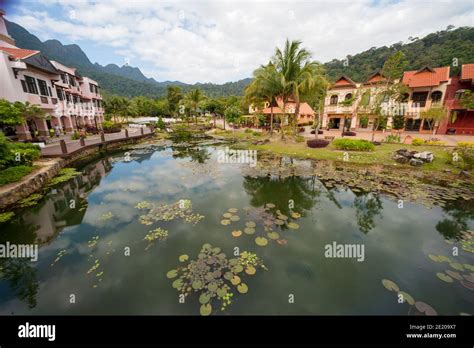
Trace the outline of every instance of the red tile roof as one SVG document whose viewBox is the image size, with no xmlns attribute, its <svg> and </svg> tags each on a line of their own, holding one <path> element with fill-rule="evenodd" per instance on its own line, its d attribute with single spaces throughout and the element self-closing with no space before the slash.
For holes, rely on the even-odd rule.
<svg viewBox="0 0 474 348">
<path fill-rule="evenodd" d="M 464 64 L 462 65 L 461 74 L 461 80 L 468 80 L 470 79 L 474 81 L 474 64 Z"/>
<path fill-rule="evenodd" d="M 299 115 L 313 115 L 314 117 L 314 112 L 312 108 L 305 102 L 301 102 L 300 105 Z M 289 113 L 290 109 L 295 109 L 296 107 L 296 103 L 292 102 L 288 102 L 285 106 L 286 112 Z M 273 109 L 273 113 L 276 114 L 281 114 L 283 113 L 281 107 L 284 105 L 280 104 L 280 106 L 274 106 Z M 268 108 L 264 108 L 261 112 L 264 114 L 271 114 L 271 107 L 266 107 Z"/>
<path fill-rule="evenodd" d="M 0 50 L 7 52 L 12 58 L 17 59 L 24 59 L 36 54 L 40 52 L 41 51 L 16 48 L 4 47 L 0 47 Z"/>
<path fill-rule="evenodd" d="M 333 84 L 332 88 L 339 87 L 356 87 L 356 83 L 353 80 L 348 77 L 344 75 L 342 75 L 339 79 L 338 78 L 334 84 Z"/>
<path fill-rule="evenodd" d="M 405 71 L 403 77 L 402 82 L 412 88 L 419 87 L 423 87 L 438 86 L 442 82 L 449 81 L 449 66 L 432 69 L 428 67 L 425 67 L 419 70 L 415 71 Z"/>
</svg>

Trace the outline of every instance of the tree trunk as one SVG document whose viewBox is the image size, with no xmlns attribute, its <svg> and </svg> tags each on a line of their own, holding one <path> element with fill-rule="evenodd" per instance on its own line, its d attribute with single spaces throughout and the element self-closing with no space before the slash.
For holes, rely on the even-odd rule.
<svg viewBox="0 0 474 348">
<path fill-rule="evenodd" d="M 286 104 L 287 103 L 283 102 L 283 109 L 282 120 L 281 118 L 280 123 L 281 139 L 284 140 L 285 138 L 283 126 L 283 121 L 285 120 L 286 116 L 286 112 L 285 107 L 286 109 Z"/>
<path fill-rule="evenodd" d="M 298 123 L 299 113 L 300 107 L 300 103 L 299 94 L 297 93 L 295 100 L 296 105 L 295 107 L 294 122 L 295 122 L 294 126 L 294 130 L 295 136 L 299 134 Z"/>
<path fill-rule="evenodd" d="M 213 116 L 214 122 L 214 128 L 216 128 L 216 114 L 215 113 L 213 114 L 214 118 Z"/>
<path fill-rule="evenodd" d="M 271 103 L 271 113 L 270 128 L 270 137 L 274 136 L 273 135 L 273 106 Z"/>
<path fill-rule="evenodd" d="M 223 118 L 223 129 L 225 130 L 226 129 L 225 126 L 225 115 Z"/>
</svg>

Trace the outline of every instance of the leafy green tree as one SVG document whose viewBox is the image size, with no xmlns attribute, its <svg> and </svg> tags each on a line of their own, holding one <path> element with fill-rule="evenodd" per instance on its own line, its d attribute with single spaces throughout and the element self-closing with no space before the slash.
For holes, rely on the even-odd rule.
<svg viewBox="0 0 474 348">
<path fill-rule="evenodd" d="M 245 96 L 250 103 L 254 105 L 263 102 L 269 102 L 271 114 L 270 119 L 270 136 L 273 136 L 273 118 L 274 120 L 273 108 L 276 104 L 276 98 L 284 93 L 284 88 L 282 82 L 282 77 L 273 64 L 271 62 L 265 66 L 261 66 L 253 72 L 254 78 L 252 82 L 245 90 Z"/>
<path fill-rule="evenodd" d="M 297 40 L 291 42 L 287 39 L 283 50 L 277 47 L 273 59 L 273 63 L 281 76 L 283 107 L 284 117 L 286 112 L 285 108 L 289 98 L 292 97 L 295 101 L 295 111 L 291 118 L 294 130 L 294 135 L 296 135 L 297 129 L 297 123 L 302 97 L 326 85 L 322 67 L 318 62 L 312 61 L 310 52 L 303 48 L 300 48 L 302 42 Z M 283 130 L 281 135 L 284 136 Z"/>
<path fill-rule="evenodd" d="M 186 94 L 184 98 L 187 102 L 188 107 L 189 106 L 192 116 L 194 116 L 195 122 L 197 125 L 197 118 L 198 114 L 197 111 L 198 107 L 202 100 L 206 98 L 201 89 L 197 88 L 195 88 Z"/>
<path fill-rule="evenodd" d="M 396 115 L 392 117 L 392 128 L 398 131 L 398 134 L 400 134 L 400 130 L 404 128 L 405 126 L 405 116 L 403 115 Z"/>
<path fill-rule="evenodd" d="M 180 100 L 184 98 L 183 97 L 181 89 L 179 86 L 171 85 L 167 87 L 167 97 L 168 105 L 170 112 L 172 116 L 177 117 L 178 108 Z"/>
<path fill-rule="evenodd" d="M 238 106 L 234 105 L 231 105 L 225 109 L 224 115 L 226 120 L 230 123 L 234 123 L 233 124 L 237 123 L 239 119 L 242 115 L 242 111 L 241 110 Z"/>
<path fill-rule="evenodd" d="M 420 113 L 420 117 L 428 124 L 430 130 L 435 134 L 435 125 L 437 124 L 447 116 L 447 111 L 444 107 L 440 106 L 432 106 L 427 110 L 425 110 Z"/>
<path fill-rule="evenodd" d="M 474 93 L 471 93 L 473 92 L 469 90 L 465 90 L 462 95 L 459 103 L 463 108 L 470 109 L 470 110 L 474 109 Z"/>
</svg>

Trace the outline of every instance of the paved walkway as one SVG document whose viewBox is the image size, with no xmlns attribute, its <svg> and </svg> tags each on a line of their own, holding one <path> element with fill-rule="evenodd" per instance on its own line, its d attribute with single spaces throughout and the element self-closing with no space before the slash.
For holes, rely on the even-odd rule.
<svg viewBox="0 0 474 348">
<path fill-rule="evenodd" d="M 81 145 L 80 140 L 63 139 L 66 145 L 67 153 L 63 152 L 60 142 L 55 142 L 47 145 L 41 149 L 41 153 L 43 157 L 61 157 L 69 155 L 77 152 L 82 149 L 92 147 L 103 143 L 100 135 L 93 135 L 87 137 L 84 141 L 84 146 Z M 124 129 L 120 132 L 107 134 L 104 133 L 105 143 L 109 143 L 118 141 L 126 139 L 126 133 Z M 144 136 L 149 135 L 153 132 L 147 127 L 142 128 L 144 132 L 143 136 L 141 133 L 140 128 L 128 128 L 128 138 L 138 138 Z"/>
</svg>

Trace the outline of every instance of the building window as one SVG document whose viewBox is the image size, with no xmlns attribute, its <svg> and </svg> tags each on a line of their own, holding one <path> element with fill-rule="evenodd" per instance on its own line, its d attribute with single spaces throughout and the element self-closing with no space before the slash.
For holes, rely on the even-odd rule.
<svg viewBox="0 0 474 348">
<path fill-rule="evenodd" d="M 56 87 L 56 92 L 59 100 L 61 101 L 65 100 L 64 99 L 63 91 L 61 89 L 57 88 Z"/>
<path fill-rule="evenodd" d="M 48 96 L 48 87 L 45 81 L 43 80 L 38 79 L 39 90 L 41 95 L 44 96 Z"/>
<path fill-rule="evenodd" d="M 90 83 L 89 85 L 90 89 L 90 92 L 93 93 L 94 93 L 94 85 Z"/>
<path fill-rule="evenodd" d="M 61 79 L 64 84 L 67 84 L 67 80 L 66 75 L 65 73 L 61 73 Z"/>
<path fill-rule="evenodd" d="M 348 93 L 347 95 L 346 93 L 345 99 L 346 101 L 352 99 L 352 93 Z"/>
<path fill-rule="evenodd" d="M 21 82 L 22 87 L 23 91 L 23 92 L 27 93 L 27 86 L 25 81 L 24 80 L 20 80 Z"/>
<path fill-rule="evenodd" d="M 70 75 L 69 74 L 70 85 L 72 86 L 76 86 L 76 82 L 75 77 L 74 77 Z"/>
<path fill-rule="evenodd" d="M 330 98 L 330 105 L 337 105 L 338 101 L 338 96 L 336 95 L 332 95 Z"/>
<path fill-rule="evenodd" d="M 462 88 L 461 90 L 457 90 L 455 93 L 455 94 L 454 98 L 458 100 L 460 100 L 462 98 L 464 91 Z"/>
<path fill-rule="evenodd" d="M 25 78 L 27 86 L 28 93 L 34 94 L 38 94 L 38 89 L 36 84 L 36 80 L 33 78 L 29 76 L 25 76 Z"/>
<path fill-rule="evenodd" d="M 432 103 L 437 104 L 441 102 L 442 96 L 442 92 L 440 91 L 436 91 L 432 93 L 431 96 Z"/>
</svg>

